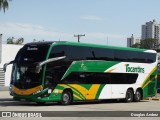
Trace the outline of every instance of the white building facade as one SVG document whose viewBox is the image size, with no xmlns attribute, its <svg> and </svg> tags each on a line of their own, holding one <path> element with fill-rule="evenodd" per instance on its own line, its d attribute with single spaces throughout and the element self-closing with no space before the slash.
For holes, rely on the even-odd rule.
<svg viewBox="0 0 160 120">
<path fill-rule="evenodd" d="M 0 87 L 7 86 L 9 86 L 11 77 L 12 65 L 8 65 L 7 68 L 6 72 L 3 71 L 3 66 L 4 64 L 9 62 L 13 60 L 14 60 L 15 57 L 17 53 L 23 46 L 24 45 L 20 45 L 6 44 L 1 44 L 1 48 L 2 46 L 1 50 L 0 55 L 1 53 L 0 72 Z"/>
<path fill-rule="evenodd" d="M 134 43 L 134 38 L 132 33 L 132 36 L 127 38 L 127 47 L 132 47 L 132 46 Z"/>
<path fill-rule="evenodd" d="M 153 20 L 153 21 L 146 22 L 143 26 L 142 24 L 141 38 L 142 40 L 150 38 L 155 39 L 157 40 L 157 44 L 160 44 L 160 24 L 155 21 L 157 20 Z"/>
<path fill-rule="evenodd" d="M 132 36 L 127 38 L 127 47 L 131 47 L 136 43 L 140 43 L 140 39 L 139 38 L 135 38 L 132 33 Z"/>
</svg>

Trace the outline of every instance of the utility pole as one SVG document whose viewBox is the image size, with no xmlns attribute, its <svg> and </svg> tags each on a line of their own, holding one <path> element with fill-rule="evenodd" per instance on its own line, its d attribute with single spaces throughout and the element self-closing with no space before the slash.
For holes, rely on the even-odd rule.
<svg viewBox="0 0 160 120">
<path fill-rule="evenodd" d="M 108 44 L 108 35 L 107 37 L 107 46 Z"/>
<path fill-rule="evenodd" d="M 83 34 L 77 34 L 79 35 L 74 35 L 74 37 L 78 37 L 78 42 L 80 42 L 80 37 L 85 36 L 85 34 L 81 35 Z"/>
</svg>

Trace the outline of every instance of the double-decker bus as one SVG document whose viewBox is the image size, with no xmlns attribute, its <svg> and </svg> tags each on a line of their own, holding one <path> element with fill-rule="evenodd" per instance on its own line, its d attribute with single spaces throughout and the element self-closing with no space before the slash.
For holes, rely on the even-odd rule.
<svg viewBox="0 0 160 120">
<path fill-rule="evenodd" d="M 19 100 L 23 99 L 36 102 L 39 104 L 55 101 L 60 102 L 65 105 L 71 104 L 74 101 L 96 100 L 109 99 L 123 99 L 127 102 L 137 101 L 137 102 L 144 98 L 148 97 L 155 96 L 156 92 L 157 78 L 157 55 L 156 51 L 152 50 L 141 49 L 109 46 L 92 44 L 69 42 L 34 42 L 23 45 L 25 46 L 20 49 L 16 56 L 14 60 L 4 65 L 4 70 L 6 70 L 6 65 L 13 64 L 12 72 L 11 77 L 11 93 L 14 99 Z"/>
</svg>

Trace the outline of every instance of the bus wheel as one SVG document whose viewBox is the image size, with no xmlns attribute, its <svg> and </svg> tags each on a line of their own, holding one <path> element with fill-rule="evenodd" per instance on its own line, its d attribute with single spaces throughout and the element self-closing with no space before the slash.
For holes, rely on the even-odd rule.
<svg viewBox="0 0 160 120">
<path fill-rule="evenodd" d="M 35 102 L 39 105 L 44 105 L 46 103 L 44 102 Z"/>
<path fill-rule="evenodd" d="M 126 93 L 126 96 L 125 101 L 128 102 L 132 102 L 133 100 L 133 91 L 130 89 L 128 89 Z"/>
<path fill-rule="evenodd" d="M 68 105 L 72 103 L 72 95 L 70 91 L 66 90 L 62 93 L 61 100 L 61 104 L 64 105 Z"/>
<path fill-rule="evenodd" d="M 140 90 L 136 90 L 135 94 L 134 95 L 134 100 L 135 102 L 139 102 L 141 100 L 142 96 L 141 91 Z"/>
</svg>

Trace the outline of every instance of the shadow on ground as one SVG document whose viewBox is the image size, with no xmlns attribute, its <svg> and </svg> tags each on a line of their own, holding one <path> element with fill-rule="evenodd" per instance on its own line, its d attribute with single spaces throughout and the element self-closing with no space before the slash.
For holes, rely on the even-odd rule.
<svg viewBox="0 0 160 120">
<path fill-rule="evenodd" d="M 6 106 L 64 106 L 57 102 L 48 102 L 44 104 L 40 105 L 35 102 L 21 101 L 16 101 L 11 98 L 0 98 L 0 106 L 3 106 L 1 107 Z M 104 103 L 109 104 L 114 104 L 125 103 L 124 100 L 96 100 L 92 101 L 80 101 L 74 102 L 70 105 L 83 105 L 98 104 L 106 104 Z M 143 100 L 141 101 L 139 102 L 148 102 L 150 101 Z M 136 103 L 138 102 L 132 102 L 132 104 Z"/>
</svg>

